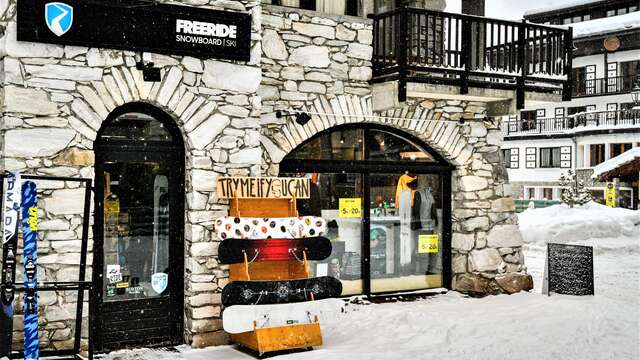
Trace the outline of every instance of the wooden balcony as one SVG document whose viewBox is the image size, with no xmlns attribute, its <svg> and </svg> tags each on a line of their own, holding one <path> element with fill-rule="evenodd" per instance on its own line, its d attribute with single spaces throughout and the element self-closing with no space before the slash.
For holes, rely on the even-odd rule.
<svg viewBox="0 0 640 360">
<path fill-rule="evenodd" d="M 399 102 L 407 100 L 407 83 L 418 83 L 459 87 L 459 95 L 469 94 L 469 87 L 514 91 L 517 108 L 522 109 L 525 103 L 525 92 L 542 92 L 562 95 L 562 100 L 571 100 L 572 56 L 572 32 L 571 28 L 545 26 L 523 22 L 516 22 L 413 8 L 404 7 L 373 16 L 374 26 L 373 83 L 397 81 Z"/>
<path fill-rule="evenodd" d="M 503 133 L 505 137 L 516 136 L 546 134 L 577 133 L 594 130 L 612 130 L 618 128 L 640 127 L 640 110 L 622 110 L 616 111 L 588 112 L 559 118 L 529 119 L 530 120 L 513 117 L 503 123 Z"/>
</svg>

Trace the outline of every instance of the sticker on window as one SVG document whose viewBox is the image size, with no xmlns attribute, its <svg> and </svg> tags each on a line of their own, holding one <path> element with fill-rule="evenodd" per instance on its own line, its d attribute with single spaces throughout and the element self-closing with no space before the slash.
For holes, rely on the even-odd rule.
<svg viewBox="0 0 640 360">
<path fill-rule="evenodd" d="M 168 285 L 168 274 L 164 273 L 156 273 L 152 275 L 151 280 L 152 289 L 157 293 L 160 294 L 165 291 Z"/>
<path fill-rule="evenodd" d="M 339 218 L 361 218 L 361 209 L 362 207 L 361 202 L 361 198 L 339 198 Z"/>
<path fill-rule="evenodd" d="M 429 235 L 419 235 L 419 243 L 418 252 L 422 254 L 423 253 L 439 253 L 439 238 L 437 234 L 431 234 Z"/>
<path fill-rule="evenodd" d="M 107 279 L 109 284 L 114 284 L 122 281 L 122 277 L 120 265 L 107 265 Z"/>
</svg>

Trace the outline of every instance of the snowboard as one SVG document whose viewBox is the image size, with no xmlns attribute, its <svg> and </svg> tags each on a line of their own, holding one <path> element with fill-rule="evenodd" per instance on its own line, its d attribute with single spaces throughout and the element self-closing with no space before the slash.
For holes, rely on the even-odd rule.
<svg viewBox="0 0 640 360">
<path fill-rule="evenodd" d="M 221 242 L 218 249 L 218 253 L 219 261 L 224 264 L 230 264 L 241 263 L 245 261 L 245 253 L 249 262 L 261 261 L 296 260 L 303 261 L 305 251 L 307 260 L 323 260 L 331 255 L 332 247 L 330 240 L 324 237 L 314 237 L 310 238 L 290 239 L 267 239 L 263 240 L 249 239 L 227 239 Z"/>
<path fill-rule="evenodd" d="M 223 290 L 222 297 L 222 302 L 225 307 L 236 305 L 274 304 L 300 302 L 330 298 L 340 296 L 342 292 L 342 284 L 338 279 L 326 276 L 315 278 L 286 281 L 235 281 L 227 284 Z"/>
<path fill-rule="evenodd" d="M 335 317 L 345 312 L 346 302 L 339 299 L 325 299 L 323 300 L 286 304 L 264 305 L 236 305 L 225 309 L 223 313 L 223 328 L 228 333 L 235 334 L 253 331 L 255 322 L 255 328 L 267 328 L 316 323 L 316 316 L 320 322 L 330 317 Z"/>
<path fill-rule="evenodd" d="M 11 352 L 13 321 L 13 308 L 16 261 L 16 253 L 19 229 L 20 189 L 21 180 L 19 174 L 11 173 L 5 179 L 3 186 L 3 199 L 2 203 L 3 219 L 3 240 L 2 271 L 0 287 L 0 302 L 2 306 L 2 311 L 0 311 L 0 357 L 9 357 Z"/>
<path fill-rule="evenodd" d="M 277 218 L 254 218 L 224 217 L 216 219 L 214 223 L 214 232 L 219 239 L 224 240 L 229 238 L 244 239 L 268 239 L 272 238 L 281 239 L 292 239 L 323 236 L 327 234 L 327 224 L 325 220 L 319 217 L 307 216 L 301 217 Z"/>
<path fill-rule="evenodd" d="M 24 275 L 24 284 L 25 288 L 24 299 L 24 360 L 39 359 L 38 318 L 37 270 L 37 231 L 38 219 L 37 196 L 37 188 L 35 183 L 31 181 L 25 181 L 22 186 L 22 219 L 24 248 L 23 253 Z"/>
</svg>

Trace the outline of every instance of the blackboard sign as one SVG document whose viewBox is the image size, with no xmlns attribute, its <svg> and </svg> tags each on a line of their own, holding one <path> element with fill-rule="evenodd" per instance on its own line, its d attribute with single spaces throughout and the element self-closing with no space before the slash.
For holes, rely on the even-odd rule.
<svg viewBox="0 0 640 360">
<path fill-rule="evenodd" d="M 164 4 L 147 1 L 35 0 L 18 0 L 17 5 L 17 40 L 22 41 L 36 42 L 138 51 L 145 51 L 173 55 L 188 55 L 198 57 L 248 61 L 250 57 L 251 27 L 251 18 L 250 14 Z"/>
<path fill-rule="evenodd" d="M 593 251 L 593 247 L 586 246 L 559 244 L 549 243 L 547 253 L 547 267 L 545 277 L 546 292 L 570 295 L 594 295 Z"/>
</svg>

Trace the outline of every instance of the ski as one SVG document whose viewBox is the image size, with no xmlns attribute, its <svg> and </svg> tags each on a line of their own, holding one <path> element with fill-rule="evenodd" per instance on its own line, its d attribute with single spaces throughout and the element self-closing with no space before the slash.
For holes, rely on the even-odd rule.
<svg viewBox="0 0 640 360">
<path fill-rule="evenodd" d="M 20 176 L 16 173 L 9 173 L 4 182 L 2 207 L 3 215 L 3 240 L 2 271 L 0 287 L 0 302 L 2 306 L 2 310 L 0 313 L 0 357 L 10 357 L 11 353 L 13 322 L 13 315 L 14 311 L 13 307 L 15 274 L 16 264 L 16 252 L 18 239 L 19 227 L 20 191 Z"/>
<path fill-rule="evenodd" d="M 24 275 L 24 284 L 25 288 L 24 299 L 24 360 L 39 359 L 38 318 L 37 270 L 37 226 L 38 222 L 37 193 L 36 183 L 30 181 L 25 181 L 22 186 L 22 217 L 24 249 L 23 253 Z"/>
</svg>

